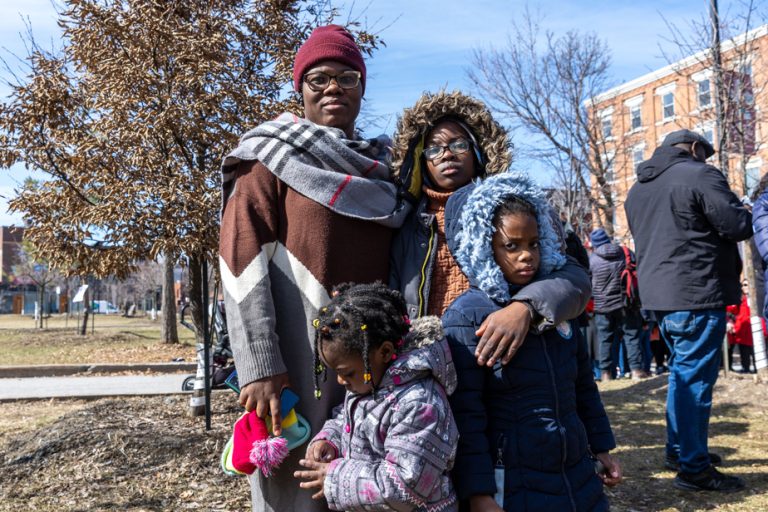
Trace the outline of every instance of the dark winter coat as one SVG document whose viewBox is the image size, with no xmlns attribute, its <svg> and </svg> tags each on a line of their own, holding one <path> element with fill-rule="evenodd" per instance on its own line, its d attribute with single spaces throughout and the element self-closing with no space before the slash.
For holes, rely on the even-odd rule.
<svg viewBox="0 0 768 512">
<path fill-rule="evenodd" d="M 761 258 L 763 271 L 766 278 L 766 283 L 768 283 L 768 192 L 764 192 L 756 200 L 753 207 L 753 218 L 752 222 L 754 233 L 754 243 Z M 768 286 L 766 286 L 763 315 L 764 317 L 768 317 Z"/>
<path fill-rule="evenodd" d="M 615 448 L 615 441 L 595 383 L 586 344 L 574 322 L 566 322 L 541 334 L 529 334 L 511 362 L 504 367 L 497 363 L 492 369 L 478 366 L 474 354 L 478 339 L 473 333 L 487 316 L 502 307 L 477 288 L 472 288 L 456 300 L 443 316 L 443 325 L 451 348 L 458 377 L 458 387 L 449 400 L 461 434 L 453 474 L 459 500 L 465 500 L 476 494 L 495 494 L 494 466 L 501 460 L 505 470 L 504 508 L 508 511 L 562 512 L 567 511 L 601 511 L 609 508 L 589 452 L 600 453 Z"/>
<path fill-rule="evenodd" d="M 719 308 L 740 302 L 739 276 L 742 266 L 736 243 L 752 236 L 752 216 L 730 189 L 724 175 L 713 166 L 697 161 L 686 151 L 678 148 L 662 146 L 656 149 L 652 157 L 638 166 L 637 174 L 638 180 L 631 188 L 625 202 L 625 211 L 636 246 L 640 297 L 644 309 L 660 311 L 694 310 Z"/>
<path fill-rule="evenodd" d="M 594 301 L 594 312 L 604 314 L 621 309 L 624 305 L 624 292 L 621 282 L 621 273 L 626 268 L 624 251 L 619 245 L 610 243 L 598 246 L 589 257 L 592 282 L 592 293 Z"/>
<path fill-rule="evenodd" d="M 443 324 L 457 370 L 457 388 L 450 400 L 460 435 L 453 475 L 458 497 L 465 502 L 473 495 L 496 493 L 494 466 L 501 463 L 504 468 L 504 508 L 508 511 L 608 511 L 608 504 L 589 452 L 605 452 L 616 447 L 610 425 L 595 384 L 586 345 L 574 322 L 563 322 L 539 335 L 531 331 L 511 362 L 503 367 L 498 363 L 492 368 L 478 366 L 474 354 L 478 339 L 475 332 L 487 316 L 503 306 L 506 296 L 517 291 L 506 282 L 494 259 L 490 241 L 493 233 L 492 213 L 500 197 L 513 192 L 536 206 L 539 229 L 542 275 L 564 265 L 564 256 L 560 253 L 545 200 L 535 192 L 528 181 L 529 188 L 513 183 L 514 175 L 507 174 L 491 178 L 480 184 L 466 198 L 459 221 L 445 226 L 449 246 L 473 286 L 455 301 L 443 316 Z M 493 180 L 499 186 L 488 186 Z"/>
</svg>

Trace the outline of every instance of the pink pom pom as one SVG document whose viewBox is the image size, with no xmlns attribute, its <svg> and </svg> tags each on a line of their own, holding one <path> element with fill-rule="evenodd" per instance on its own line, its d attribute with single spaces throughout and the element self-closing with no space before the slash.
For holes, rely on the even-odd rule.
<svg viewBox="0 0 768 512">
<path fill-rule="evenodd" d="M 271 477 L 273 469 L 279 466 L 289 453 L 287 439 L 280 437 L 273 437 L 267 439 L 256 441 L 253 444 L 249 459 L 253 464 L 261 470 L 265 477 Z"/>
</svg>

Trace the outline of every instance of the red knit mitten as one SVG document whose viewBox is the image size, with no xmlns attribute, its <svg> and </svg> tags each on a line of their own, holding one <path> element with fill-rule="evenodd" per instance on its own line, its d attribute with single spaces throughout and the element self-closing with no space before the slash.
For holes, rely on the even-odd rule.
<svg viewBox="0 0 768 512">
<path fill-rule="evenodd" d="M 234 468 L 243 473 L 252 474 L 258 467 L 267 478 L 272 474 L 272 470 L 278 466 L 288 454 L 287 441 L 282 438 L 270 438 L 265 421 L 257 416 L 256 411 L 251 411 L 236 421 L 233 431 L 232 456 L 232 464 Z"/>
</svg>

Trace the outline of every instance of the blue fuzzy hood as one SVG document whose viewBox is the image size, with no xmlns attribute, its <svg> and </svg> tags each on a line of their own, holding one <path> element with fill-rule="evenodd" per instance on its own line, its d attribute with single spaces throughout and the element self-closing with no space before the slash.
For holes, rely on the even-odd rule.
<svg viewBox="0 0 768 512">
<path fill-rule="evenodd" d="M 510 286 L 494 259 L 491 240 L 496 230 L 492 222 L 494 211 L 506 196 L 517 195 L 535 206 L 540 239 L 541 261 L 537 277 L 548 274 L 563 267 L 567 260 L 561 249 L 561 243 L 552 224 L 553 220 L 550 207 L 543 192 L 525 173 L 509 172 L 489 177 L 484 180 L 471 183 L 453 193 L 446 206 L 445 230 L 449 248 L 455 259 L 472 284 L 480 289 L 497 302 L 506 303 L 511 299 Z"/>
</svg>

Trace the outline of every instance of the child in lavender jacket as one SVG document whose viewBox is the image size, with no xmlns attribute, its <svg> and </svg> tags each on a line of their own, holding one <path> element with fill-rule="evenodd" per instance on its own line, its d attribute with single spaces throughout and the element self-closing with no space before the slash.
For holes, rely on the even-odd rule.
<svg viewBox="0 0 768 512">
<path fill-rule="evenodd" d="M 324 496 L 331 510 L 348 510 L 449 511 L 459 509 L 449 475 L 456 453 L 458 431 L 448 403 L 448 396 L 456 387 L 456 372 L 437 317 L 422 317 L 410 325 L 402 295 L 380 283 L 363 285 L 342 285 L 328 306 L 322 309 L 314 323 L 317 333 L 315 340 L 315 378 L 325 377 L 326 367 L 334 368 L 338 382 L 347 389 L 345 400 L 310 443 L 305 459 L 299 462 L 306 470 L 296 472 L 295 476 L 304 480 L 299 486 L 316 490 L 314 498 L 319 499 Z"/>
</svg>

